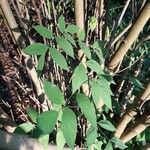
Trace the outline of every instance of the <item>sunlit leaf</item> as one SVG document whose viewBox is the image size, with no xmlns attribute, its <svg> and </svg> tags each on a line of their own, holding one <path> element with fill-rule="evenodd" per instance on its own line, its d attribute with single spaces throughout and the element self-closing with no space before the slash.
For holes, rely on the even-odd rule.
<svg viewBox="0 0 150 150">
<path fill-rule="evenodd" d="M 57 149 L 59 150 L 63 150 L 64 148 L 64 144 L 65 146 L 66 140 L 65 139 L 61 128 L 58 128 L 57 134 L 56 137 Z"/>
</svg>

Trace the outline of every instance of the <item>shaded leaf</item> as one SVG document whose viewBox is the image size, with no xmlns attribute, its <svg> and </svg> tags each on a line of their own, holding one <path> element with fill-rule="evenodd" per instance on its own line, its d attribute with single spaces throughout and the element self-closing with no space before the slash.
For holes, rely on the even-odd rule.
<svg viewBox="0 0 150 150">
<path fill-rule="evenodd" d="M 73 58 L 74 58 L 74 53 L 72 45 L 64 38 L 62 37 L 57 37 L 56 39 L 55 37 L 57 44 L 58 42 L 58 44 L 66 53 L 67 54 Z"/>
<path fill-rule="evenodd" d="M 40 130 L 45 134 L 50 134 L 53 130 L 55 126 L 58 116 L 58 112 L 53 110 L 49 111 L 46 111 L 41 114 L 37 117 L 37 125 Z"/>
<path fill-rule="evenodd" d="M 52 31 L 45 27 L 40 25 L 37 25 L 33 27 L 41 36 L 46 38 L 51 39 L 53 38 L 53 34 Z"/>
<path fill-rule="evenodd" d="M 86 72 L 86 68 L 82 65 L 84 64 L 79 64 L 75 69 L 73 74 L 72 77 L 72 90 L 73 94 L 77 89 L 79 89 L 82 84 L 86 81 L 88 80 L 88 78 Z"/>
<path fill-rule="evenodd" d="M 73 149 L 74 147 L 75 142 L 76 138 L 77 130 L 77 122 L 76 117 L 73 111 L 70 109 L 66 107 L 62 115 L 62 128 L 63 134 L 66 140 L 66 142 L 70 147 L 71 148 Z"/>
<path fill-rule="evenodd" d="M 89 48 L 87 47 L 85 43 L 79 41 L 79 45 L 82 50 L 86 56 L 90 59 L 91 57 L 91 52 Z"/>
<path fill-rule="evenodd" d="M 96 114 L 95 109 L 93 104 L 88 97 L 83 94 L 77 94 L 76 99 L 78 104 L 81 109 L 81 111 L 85 116 L 91 124 L 92 126 L 93 127 L 97 128 Z"/>
<path fill-rule="evenodd" d="M 49 48 L 50 54 L 52 58 L 60 68 L 61 68 L 68 71 L 69 70 L 68 65 L 65 58 L 64 57 L 57 49 L 53 48 Z"/>
<path fill-rule="evenodd" d="M 101 122 L 100 120 L 98 124 L 103 128 L 109 131 L 110 131 L 114 132 L 116 129 L 114 126 L 110 121 L 106 120 L 101 120 Z"/>
<path fill-rule="evenodd" d="M 41 55 L 45 54 L 47 50 L 49 47 L 47 45 L 40 43 L 36 43 L 32 44 L 28 46 L 24 49 L 24 52 L 30 55 Z"/>
<path fill-rule="evenodd" d="M 64 99 L 63 94 L 60 90 L 59 87 L 58 87 L 54 84 L 50 83 L 49 81 L 45 80 L 44 83 L 44 89 L 46 94 L 51 101 L 56 104 L 60 104 L 61 105 L 63 103 Z"/>
<path fill-rule="evenodd" d="M 120 138 L 114 137 L 111 139 L 111 142 L 115 143 L 115 145 L 117 145 L 120 149 L 124 149 L 128 147 L 119 139 Z"/>
</svg>

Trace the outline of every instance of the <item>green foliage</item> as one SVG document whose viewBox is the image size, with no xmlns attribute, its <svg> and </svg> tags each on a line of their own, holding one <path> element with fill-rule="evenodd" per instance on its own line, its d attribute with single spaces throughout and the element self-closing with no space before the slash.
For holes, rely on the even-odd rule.
<svg viewBox="0 0 150 150">
<path fill-rule="evenodd" d="M 124 149 L 128 147 L 119 139 L 120 138 L 114 137 L 111 139 L 111 142 L 116 143 L 114 144 L 120 148 L 120 149 Z"/>
<path fill-rule="evenodd" d="M 63 112 L 62 117 L 62 121 L 61 125 L 64 137 L 65 137 L 66 141 L 66 142 L 70 147 L 72 150 L 74 147 L 74 146 L 76 138 L 77 128 L 77 124 L 76 117 L 73 111 L 70 109 L 66 107 Z"/>
<path fill-rule="evenodd" d="M 69 70 L 67 62 L 63 55 L 56 49 L 54 48 L 49 48 L 50 54 L 52 58 L 56 63 L 59 67 L 65 70 Z"/>
<path fill-rule="evenodd" d="M 45 80 L 44 83 L 44 89 L 46 93 L 46 94 L 51 101 L 56 104 L 61 104 L 59 105 L 63 104 L 64 100 L 63 94 L 60 90 L 59 87 L 58 87 L 55 85 Z"/>
<path fill-rule="evenodd" d="M 78 104 L 81 109 L 81 110 L 85 116 L 91 124 L 93 127 L 97 128 L 96 114 L 95 109 L 93 104 L 88 97 L 83 94 L 77 94 L 76 99 Z"/>
<path fill-rule="evenodd" d="M 95 80 L 92 80 L 91 83 L 91 89 L 93 100 L 96 106 L 98 104 L 100 100 L 102 100 L 106 106 L 107 105 L 110 109 L 112 108 L 112 104 L 111 97 L 112 93 L 110 89 L 110 84 L 103 76 L 99 76 L 99 79 Z"/>
<path fill-rule="evenodd" d="M 45 27 L 38 25 L 33 28 L 44 38 L 50 41 L 51 44 L 48 45 L 40 43 L 35 43 L 28 46 L 24 50 L 27 54 L 32 55 L 38 56 L 38 61 L 36 69 L 41 74 L 44 67 L 46 58 L 50 57 L 53 62 L 61 68 L 57 69 L 62 73 L 66 72 L 70 74 L 69 78 L 71 82 L 69 82 L 67 86 L 70 87 L 66 91 L 67 93 L 61 91 L 59 86 L 58 86 L 45 79 L 43 83 L 45 94 L 51 102 L 52 107 L 50 110 L 43 112 L 39 114 L 33 109 L 27 108 L 28 115 L 32 121 L 33 127 L 29 130 L 25 130 L 25 132 L 32 132 L 32 137 L 37 138 L 43 145 L 46 150 L 47 146 L 49 140 L 48 135 L 54 133 L 56 134 L 57 149 L 62 150 L 65 144 L 65 143 L 72 149 L 74 149 L 76 139 L 78 131 L 77 130 L 77 125 L 82 126 L 80 121 L 80 117 L 83 117 L 87 122 L 89 126 L 85 133 L 85 145 L 89 150 L 91 146 L 99 147 L 98 145 L 101 147 L 104 141 L 109 141 L 106 139 L 105 138 L 98 139 L 102 136 L 99 129 L 100 128 L 113 132 L 115 128 L 110 121 L 108 121 L 106 117 L 105 120 L 100 119 L 99 123 L 97 120 L 98 116 L 95 108 L 101 99 L 105 105 L 112 109 L 112 104 L 111 97 L 112 93 L 110 89 L 110 83 L 112 83 L 112 79 L 109 74 L 105 74 L 106 70 L 100 66 L 104 61 L 105 51 L 103 42 L 97 40 L 94 44 L 87 46 L 85 42 L 85 32 L 75 25 L 71 24 L 66 24 L 63 16 L 61 15 L 58 19 L 58 23 L 59 35 L 55 36 L 50 30 Z M 75 59 L 78 49 L 81 49 L 87 58 L 87 60 L 84 65 L 80 60 Z M 91 95 L 87 96 L 81 92 L 80 87 L 85 83 L 90 85 L 90 89 Z M 113 139 L 108 142 L 110 143 L 105 147 L 111 149 L 112 143 L 116 143 L 117 146 L 123 148 L 123 146 L 117 139 Z M 90 30 L 94 30 L 95 26 L 93 21 Z M 75 109 L 70 107 L 72 102 L 75 104 Z M 91 78 L 90 76 L 91 70 L 94 74 Z M 68 94 L 70 96 L 68 99 Z M 23 127 L 29 125 L 24 125 Z"/>
<path fill-rule="evenodd" d="M 38 128 L 43 132 L 43 134 L 47 135 L 45 134 L 50 134 L 53 130 L 55 125 L 58 118 L 58 112 L 53 110 L 49 111 L 44 112 L 37 117 L 37 124 Z"/>
<path fill-rule="evenodd" d="M 110 121 L 106 120 L 102 120 L 97 123 L 101 126 L 99 127 L 101 127 L 109 131 L 115 132 L 113 131 L 117 130 L 115 128 Z"/>
<path fill-rule="evenodd" d="M 53 35 L 52 31 L 51 31 L 45 27 L 40 25 L 37 25 L 33 27 L 41 36 L 49 39 L 53 39 L 54 36 Z"/>
<path fill-rule="evenodd" d="M 55 37 L 56 41 L 58 44 L 66 53 L 67 54 L 73 58 L 74 58 L 74 53 L 72 45 L 64 38 L 62 37 L 56 37 L 56 39 Z"/>
<path fill-rule="evenodd" d="M 59 30 L 63 33 L 65 30 L 66 25 L 65 22 L 64 17 L 61 15 L 58 20 L 58 26 Z"/>
<path fill-rule="evenodd" d="M 38 113 L 35 109 L 31 108 L 27 108 L 26 110 L 28 115 L 33 122 L 36 123 L 37 123 L 37 120 L 36 120 L 39 114 Z"/>
<path fill-rule="evenodd" d="M 75 69 L 73 74 L 72 77 L 72 93 L 73 93 L 78 89 L 79 89 L 82 84 L 88 80 L 88 78 L 86 72 L 86 68 L 82 65 L 84 64 L 79 64 Z"/>
<path fill-rule="evenodd" d="M 34 126 L 34 125 L 29 122 L 25 123 L 18 125 L 14 132 L 15 133 L 22 134 L 26 134 L 32 130 L 33 130 Z"/>
<path fill-rule="evenodd" d="M 59 150 L 63 150 L 64 144 L 65 146 L 66 140 L 65 139 L 61 128 L 58 128 L 57 135 L 56 135 L 57 149 Z"/>
<path fill-rule="evenodd" d="M 75 25 L 71 24 L 72 25 L 68 25 L 66 29 L 66 31 L 72 34 L 80 32 L 79 31 L 79 27 Z"/>
<path fill-rule="evenodd" d="M 35 43 L 33 44 L 32 44 L 28 46 L 24 49 L 24 52 L 30 55 L 41 55 L 45 54 L 48 48 L 48 46 L 41 43 Z"/>
<path fill-rule="evenodd" d="M 91 58 L 91 52 L 89 48 L 87 47 L 85 43 L 79 41 L 79 45 L 82 50 L 89 59 Z"/>
</svg>

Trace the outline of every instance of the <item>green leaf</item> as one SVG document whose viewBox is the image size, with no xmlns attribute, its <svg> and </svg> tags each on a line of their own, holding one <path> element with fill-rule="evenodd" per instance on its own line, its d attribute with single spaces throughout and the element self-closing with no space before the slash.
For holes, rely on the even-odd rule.
<svg viewBox="0 0 150 150">
<path fill-rule="evenodd" d="M 41 143 L 44 148 L 44 150 L 48 150 L 48 145 L 49 139 L 49 135 L 45 135 L 43 136 L 38 139 L 40 143 Z"/>
<path fill-rule="evenodd" d="M 111 142 L 109 141 L 106 146 L 105 149 L 106 150 L 113 150 L 113 147 Z"/>
<path fill-rule="evenodd" d="M 94 29 L 96 28 L 98 21 L 97 23 L 97 18 L 95 17 L 91 17 L 89 23 L 89 30 L 94 31 Z"/>
<path fill-rule="evenodd" d="M 112 106 L 111 97 L 112 93 L 110 89 L 110 85 L 108 81 L 102 76 L 100 76 L 100 79 L 94 80 L 91 81 L 91 89 L 93 100 L 96 106 L 98 104 L 101 99 L 107 107 L 108 106 L 111 110 Z"/>
<path fill-rule="evenodd" d="M 62 37 L 56 37 L 56 39 L 55 37 L 56 41 L 58 44 L 66 53 L 67 54 L 73 58 L 74 58 L 74 53 L 72 45 L 64 38 Z"/>
<path fill-rule="evenodd" d="M 56 49 L 54 48 L 49 48 L 50 54 L 52 58 L 60 68 L 61 68 L 68 71 L 69 70 L 67 62 L 63 55 Z"/>
<path fill-rule="evenodd" d="M 31 108 L 27 108 L 26 111 L 31 120 L 35 123 L 38 122 L 36 120 L 39 114 L 38 113 L 35 109 Z"/>
<path fill-rule="evenodd" d="M 64 146 L 66 142 L 65 137 L 64 139 L 63 133 L 61 128 L 58 128 L 58 129 L 56 137 L 57 149 L 60 150 L 64 150 Z"/>
<path fill-rule="evenodd" d="M 71 24 L 73 25 L 68 25 L 66 29 L 67 31 L 68 32 L 72 34 L 80 32 L 79 31 L 79 27 L 75 25 Z"/>
<path fill-rule="evenodd" d="M 28 46 L 24 49 L 24 52 L 30 55 L 42 55 L 46 53 L 46 52 L 49 47 L 47 45 L 39 43 L 36 43 L 32 44 Z"/>
<path fill-rule="evenodd" d="M 44 83 L 44 89 L 46 94 L 51 101 L 56 104 L 60 104 L 61 105 L 63 103 L 64 99 L 63 95 L 59 88 L 58 86 L 57 88 L 57 86 L 53 84 L 48 81 L 45 80 Z"/>
<path fill-rule="evenodd" d="M 59 150 L 63 150 L 64 148 L 64 144 L 65 146 L 66 141 L 63 135 L 62 129 L 60 128 L 59 127 L 57 133 L 56 137 L 57 149 Z"/>
<path fill-rule="evenodd" d="M 115 143 L 120 149 L 124 149 L 128 147 L 119 139 L 120 138 L 115 137 L 114 136 L 111 140 L 111 142 Z"/>
<path fill-rule="evenodd" d="M 40 56 L 38 62 L 37 68 L 36 68 L 38 72 L 39 70 L 41 72 L 43 70 L 45 61 L 45 54 L 44 54 Z"/>
<path fill-rule="evenodd" d="M 76 45 L 75 41 L 71 35 L 67 33 L 64 33 L 64 37 L 73 45 L 76 47 Z"/>
<path fill-rule="evenodd" d="M 110 131 L 114 132 L 116 129 L 114 126 L 110 121 L 106 120 L 101 120 L 101 122 L 100 120 L 98 124 L 103 128 L 109 131 Z"/>
<path fill-rule="evenodd" d="M 14 132 L 14 133 L 21 134 L 26 134 L 32 130 L 33 130 L 34 126 L 34 125 L 28 122 L 27 123 L 23 123 L 17 126 L 17 127 Z"/>
<path fill-rule="evenodd" d="M 61 15 L 58 20 L 58 27 L 62 34 L 65 30 L 65 28 L 66 26 L 64 17 Z"/>
<path fill-rule="evenodd" d="M 94 49 L 94 50 L 96 54 L 99 58 L 102 63 L 104 63 L 104 57 L 106 54 L 106 49 L 104 47 L 104 42 L 99 40 L 96 40 L 92 46 L 91 44 L 91 48 Z"/>
<path fill-rule="evenodd" d="M 78 34 L 79 41 L 84 41 L 85 39 L 85 31 L 81 30 L 80 30 Z"/>
<path fill-rule="evenodd" d="M 89 68 L 94 71 L 98 74 L 104 74 L 103 70 L 100 65 L 101 64 L 99 64 L 94 60 L 90 59 L 92 60 L 87 61 L 86 63 Z"/>
<path fill-rule="evenodd" d="M 87 47 L 85 43 L 79 41 L 79 45 L 82 50 L 89 59 L 91 58 L 91 52 L 89 48 Z"/>
<path fill-rule="evenodd" d="M 37 125 L 40 130 L 45 134 L 50 134 L 53 130 L 55 126 L 58 116 L 58 112 L 53 110 L 49 111 L 46 111 L 41 114 L 37 117 Z"/>
<path fill-rule="evenodd" d="M 86 139 L 87 147 L 88 147 L 93 144 L 94 144 L 97 137 L 97 128 L 96 128 L 92 126 L 90 126 L 88 130 L 86 135 Z"/>
<path fill-rule="evenodd" d="M 50 39 L 53 39 L 53 35 L 52 31 L 51 31 L 47 28 L 43 26 L 39 25 L 37 25 L 33 27 L 42 37 Z"/>
<path fill-rule="evenodd" d="M 66 140 L 66 142 L 70 147 L 71 148 L 73 149 L 74 147 L 75 142 L 76 138 L 77 130 L 77 122 L 76 117 L 73 111 L 70 109 L 66 107 L 62 115 L 62 128 L 63 134 Z"/>
<path fill-rule="evenodd" d="M 72 90 L 73 94 L 77 89 L 79 89 L 82 84 L 86 81 L 88 80 L 88 78 L 86 72 L 86 68 L 82 65 L 84 64 L 79 64 L 75 69 L 73 74 L 72 77 Z"/>
<path fill-rule="evenodd" d="M 93 104 L 88 97 L 83 94 L 77 94 L 76 99 L 78 104 L 81 109 L 82 112 L 91 124 L 91 125 L 97 129 L 97 127 L 96 114 L 95 109 Z"/>
</svg>

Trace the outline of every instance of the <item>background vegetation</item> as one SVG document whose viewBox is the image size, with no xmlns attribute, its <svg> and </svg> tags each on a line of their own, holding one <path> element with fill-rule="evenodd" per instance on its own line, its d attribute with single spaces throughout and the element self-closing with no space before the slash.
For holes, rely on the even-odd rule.
<svg viewBox="0 0 150 150">
<path fill-rule="evenodd" d="M 93 0 L 59 0 L 0 0 L 0 13 L 1 17 L 0 28 L 0 38 L 2 39 L 0 45 L 0 78 L 1 82 L 0 87 L 0 149 L 37 150 L 56 149 L 82 149 L 97 150 L 128 149 L 145 150 L 149 148 L 150 136 L 149 130 L 150 122 L 150 78 L 150 10 L 150 1 L 125 0 L 121 1 L 99 0 L 91 1 Z"/>
</svg>

